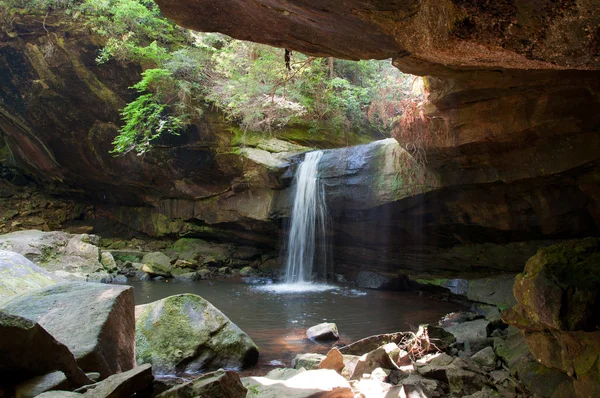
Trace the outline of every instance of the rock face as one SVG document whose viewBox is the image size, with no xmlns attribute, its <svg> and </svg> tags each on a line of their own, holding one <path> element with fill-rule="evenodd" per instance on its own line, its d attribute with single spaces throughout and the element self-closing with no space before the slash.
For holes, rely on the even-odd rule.
<svg viewBox="0 0 600 398">
<path fill-rule="evenodd" d="M 550 368 L 559 369 L 573 378 L 573 387 L 579 397 L 600 395 L 600 371 L 596 365 L 600 362 L 600 295 L 600 239 L 588 238 L 580 241 L 570 241 L 541 250 L 527 262 L 524 272 L 518 275 L 515 282 L 514 291 L 518 304 L 510 310 L 502 314 L 504 321 L 525 331 L 525 339 L 534 357 L 542 364 Z"/>
<path fill-rule="evenodd" d="M 308 0 L 298 4 L 281 0 L 261 1 L 249 3 L 239 0 L 167 1 L 156 1 L 165 14 L 183 26 L 202 31 L 218 31 L 240 39 L 260 42 L 321 56 L 328 55 L 352 59 L 378 58 L 383 59 L 392 57 L 406 68 L 434 71 L 441 69 L 479 68 L 532 69 L 570 68 L 591 69 L 598 68 L 597 37 L 583 32 L 596 30 L 600 15 L 593 3 L 555 3 L 548 0 L 540 2 L 535 8 L 525 7 L 526 2 L 513 2 L 483 6 L 461 1 L 442 3 L 426 0 L 415 0 L 402 2 L 353 0 L 343 3 L 323 3 L 317 0 Z M 565 54 L 566 47 L 573 51 Z"/>
<path fill-rule="evenodd" d="M 369 271 L 384 275 L 431 273 L 448 276 L 519 272 L 524 262 L 540 248 L 564 238 L 600 235 L 599 113 L 600 101 L 598 8 L 594 1 L 537 1 L 533 8 L 529 1 L 475 3 L 463 0 L 351 1 L 342 2 L 261 0 L 247 3 L 239 0 L 157 1 L 164 13 L 185 26 L 208 30 L 315 54 L 352 58 L 393 58 L 393 63 L 403 71 L 425 76 L 430 100 L 424 109 L 425 143 L 412 142 L 409 128 L 397 133 L 398 145 L 392 139 L 358 148 L 325 153 L 323 174 L 333 215 L 332 230 L 336 271 L 354 279 L 367 263 Z M 1 33 L 0 63 L 3 67 L 0 98 L 0 127 L 13 164 L 47 188 L 73 192 L 72 186 L 108 205 L 104 212 L 134 229 L 156 236 L 185 235 L 275 247 L 280 219 L 288 214 L 289 155 L 307 149 L 265 137 L 248 142 L 210 110 L 181 136 L 165 138 L 143 161 L 132 155 L 114 159 L 108 151 L 119 124 L 119 110 L 134 94 L 125 90 L 140 78 L 138 65 L 96 64 L 97 46 L 87 31 L 55 11 L 46 16 L 47 33 L 39 23 L 43 15 L 22 16 Z M 427 162 L 420 156 L 427 149 Z"/>
<path fill-rule="evenodd" d="M 35 289 L 52 285 L 60 281 L 60 279 L 34 264 L 20 254 L 4 250 L 0 250 L 0 301 L 8 297 Z"/>
<path fill-rule="evenodd" d="M 37 323 L 25 318 L 0 311 L 0 352 L 2 356 L 0 363 L 0 385 L 14 385 L 29 378 L 46 374 L 52 371 L 60 370 L 67 376 L 68 380 L 77 386 L 87 384 L 91 382 L 85 374 L 79 367 L 73 355 L 66 346 L 59 342 Z"/>
<path fill-rule="evenodd" d="M 59 341 L 68 347 L 75 357 L 80 368 L 89 372 L 99 372 L 103 379 L 112 374 L 132 369 L 135 364 L 135 329 L 133 287 L 111 286 L 81 282 L 73 282 L 58 284 L 9 299 L 0 306 L 1 311 L 36 321 Z"/>
<path fill-rule="evenodd" d="M 193 373 L 201 371 L 222 368 L 242 368 L 251 366 L 258 361 L 258 349 L 251 339 L 222 313 L 202 297 L 191 294 L 184 294 L 166 298 L 152 303 L 136 307 L 136 355 L 138 364 L 152 363 L 155 374 L 172 374 L 178 371 Z"/>
<path fill-rule="evenodd" d="M 519 272 L 521 265 L 540 248 L 559 238 L 598 235 L 598 163 L 599 90 L 598 25 L 600 14 L 595 4 L 544 0 L 532 7 L 525 1 L 481 5 L 466 1 L 357 1 L 324 4 L 316 0 L 308 0 L 299 4 L 276 0 L 254 2 L 202 0 L 157 1 L 163 12 L 181 25 L 201 30 L 218 31 L 237 37 L 310 53 L 355 59 L 393 57 L 393 63 L 405 72 L 426 76 L 430 102 L 423 112 L 432 136 L 425 137 L 428 161 L 415 171 L 416 158 L 393 150 L 391 144 L 325 154 L 323 176 L 327 183 L 331 211 L 337 213 L 334 222 L 337 271 L 353 275 L 367 262 L 372 271 L 388 274 L 401 270 L 413 273 L 426 269 L 451 275 L 493 270 L 499 273 Z M 400 131 L 397 136 L 402 148 L 416 146 Z"/>
</svg>

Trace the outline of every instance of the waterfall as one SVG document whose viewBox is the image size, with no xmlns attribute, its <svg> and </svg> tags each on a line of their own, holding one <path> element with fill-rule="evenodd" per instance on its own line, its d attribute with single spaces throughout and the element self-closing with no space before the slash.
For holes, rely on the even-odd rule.
<svg viewBox="0 0 600 398">
<path fill-rule="evenodd" d="M 294 179 L 295 191 L 291 216 L 291 222 L 287 244 L 285 272 L 285 283 L 308 283 L 313 282 L 313 274 L 319 280 L 325 280 L 327 276 L 327 256 L 326 241 L 327 211 L 323 186 L 318 177 L 318 165 L 324 153 L 320 151 L 306 153 L 303 163 L 299 166 Z M 320 246 L 323 250 L 316 250 Z"/>
</svg>

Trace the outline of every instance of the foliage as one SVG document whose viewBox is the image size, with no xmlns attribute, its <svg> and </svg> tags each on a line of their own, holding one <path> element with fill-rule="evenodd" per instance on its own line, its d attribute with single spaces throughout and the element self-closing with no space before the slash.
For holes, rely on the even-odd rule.
<svg viewBox="0 0 600 398">
<path fill-rule="evenodd" d="M 209 105 L 218 107 L 230 121 L 237 123 L 245 130 L 274 132 L 286 126 L 294 125 L 306 128 L 316 134 L 324 130 L 343 133 L 350 130 L 370 135 L 389 136 L 403 111 L 402 100 L 410 96 L 412 77 L 402 74 L 387 61 L 350 61 L 328 58 L 316 58 L 293 52 L 287 65 L 284 59 L 284 50 L 263 45 L 235 40 L 220 34 L 191 32 L 178 27 L 162 16 L 159 9 L 152 0 L 0 0 L 0 4 L 33 9 L 43 13 L 59 10 L 86 24 L 93 32 L 105 38 L 105 43 L 97 58 L 99 64 L 113 61 L 140 64 L 145 71 L 140 82 L 132 87 L 139 92 L 139 96 L 122 110 L 124 124 L 114 142 L 114 153 L 146 152 L 161 134 L 178 134 L 202 114 L 202 108 Z"/>
<path fill-rule="evenodd" d="M 165 133 L 178 135 L 185 122 L 179 117 L 171 115 L 168 110 L 170 99 L 164 97 L 166 93 L 173 92 L 176 83 L 167 69 L 148 69 L 143 74 L 143 79 L 137 84 L 132 87 L 142 94 L 123 109 L 122 114 L 125 125 L 121 128 L 120 133 L 114 140 L 114 153 L 126 153 L 134 149 L 139 155 L 145 153 L 150 147 L 150 142 Z"/>
</svg>

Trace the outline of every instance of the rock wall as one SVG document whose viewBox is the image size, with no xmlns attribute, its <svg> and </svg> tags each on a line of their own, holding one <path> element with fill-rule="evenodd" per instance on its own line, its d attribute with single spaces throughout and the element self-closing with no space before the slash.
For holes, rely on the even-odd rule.
<svg viewBox="0 0 600 398">
<path fill-rule="evenodd" d="M 311 0 L 295 3 L 273 1 L 241 2 L 232 0 L 221 3 L 175 1 L 159 2 L 164 12 L 185 26 L 220 31 L 239 37 L 318 54 L 354 58 L 394 58 L 394 64 L 404 71 L 425 75 L 430 95 L 423 119 L 438 122 L 427 145 L 427 162 L 410 155 L 401 131 L 398 136 L 401 145 L 391 140 L 346 149 L 326 151 L 321 168 L 332 218 L 332 240 L 338 272 L 352 274 L 366 266 L 383 274 L 470 275 L 518 271 L 537 248 L 565 238 L 599 235 L 599 222 L 600 84 L 597 28 L 598 12 L 591 2 L 541 2 L 533 9 L 527 1 L 474 5 L 464 1 L 356 2 L 324 5 Z M 17 166 L 50 192 L 82 196 L 95 202 L 95 216 L 115 219 L 134 229 L 154 236 L 183 235 L 275 247 L 289 209 L 289 185 L 300 156 L 288 156 L 308 148 L 279 140 L 246 136 L 210 111 L 182 136 L 165 138 L 144 158 L 130 154 L 116 159 L 108 153 L 119 124 L 118 110 L 133 94 L 125 89 L 139 79 L 140 67 L 113 62 L 100 66 L 94 62 L 101 41 L 63 16 L 53 13 L 47 18 L 46 32 L 35 17 L 22 16 L 3 28 L 0 50 L 0 133 L 6 145 L 2 153 L 5 162 Z M 287 139 L 308 145 L 330 146 L 321 141 L 287 135 Z"/>
</svg>

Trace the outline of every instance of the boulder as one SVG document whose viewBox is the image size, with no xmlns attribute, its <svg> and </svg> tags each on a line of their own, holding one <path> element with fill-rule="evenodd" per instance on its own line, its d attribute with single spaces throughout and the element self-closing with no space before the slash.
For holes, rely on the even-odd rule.
<svg viewBox="0 0 600 398">
<path fill-rule="evenodd" d="M 309 328 L 306 333 L 308 338 L 313 341 L 322 342 L 334 341 L 339 339 L 339 334 L 336 323 L 323 323 L 316 325 Z"/>
<path fill-rule="evenodd" d="M 58 277 L 37 266 L 21 254 L 8 251 L 0 250 L 0 301 L 5 298 L 31 290 L 44 287 L 49 286 L 61 281 Z"/>
<path fill-rule="evenodd" d="M 327 397 L 346 398 L 354 398 L 354 395 L 347 380 L 332 370 L 320 369 L 301 372 L 290 378 L 283 380 L 275 380 L 265 377 L 247 377 L 242 379 L 243 384 L 248 390 L 248 398 L 260 397 L 261 398 L 279 398 L 283 397 L 294 398 L 323 398 Z"/>
<path fill-rule="evenodd" d="M 115 260 L 113 256 L 110 252 L 104 251 L 101 254 L 100 261 L 104 268 L 106 270 L 110 272 L 116 272 L 118 268 Z"/>
<path fill-rule="evenodd" d="M 457 358 L 447 367 L 446 371 L 451 394 L 454 396 L 463 396 L 475 393 L 479 391 L 488 383 L 485 374 L 473 361 L 462 358 Z"/>
<path fill-rule="evenodd" d="M 73 256 L 80 257 L 87 260 L 91 263 L 98 263 L 100 259 L 100 255 L 99 248 L 95 245 L 90 242 L 96 241 L 89 236 L 91 235 L 84 234 L 73 236 L 69 241 L 65 249 L 65 256 Z"/>
<path fill-rule="evenodd" d="M 65 282 L 30 292 L 7 300 L 0 309 L 10 314 L 21 316 L 36 321 L 59 341 L 68 347 L 76 358 L 80 368 L 86 371 L 98 371 L 103 379 L 112 374 L 132 369 L 135 364 L 135 325 L 133 288 L 124 286 L 114 286 L 81 282 Z"/>
<path fill-rule="evenodd" d="M 448 381 L 446 373 L 446 368 L 453 362 L 455 358 L 445 353 L 440 353 L 429 356 L 420 359 L 415 363 L 415 367 L 418 373 L 424 377 L 441 381 L 447 383 Z"/>
<path fill-rule="evenodd" d="M 340 373 L 345 366 L 343 356 L 339 350 L 339 349 L 334 347 L 330 350 L 326 356 L 321 362 L 318 367 L 320 369 L 328 369 L 335 370 L 336 372 Z"/>
<path fill-rule="evenodd" d="M 460 344 L 465 344 L 465 348 L 469 347 L 469 351 L 476 352 L 485 347 L 493 344 L 492 340 L 488 338 L 487 332 L 487 328 L 490 322 L 485 319 L 477 319 L 479 320 L 469 321 L 452 325 L 444 328 L 445 331 L 451 333 L 456 338 L 456 342 Z"/>
<path fill-rule="evenodd" d="M 155 252 L 144 255 L 142 260 L 143 266 L 141 270 L 151 275 L 161 276 L 166 277 L 171 277 L 173 268 L 171 264 L 171 260 L 168 256 L 161 252 Z"/>
<path fill-rule="evenodd" d="M 525 331 L 525 340 L 534 358 L 541 364 L 549 368 L 558 369 L 573 379 L 573 387 L 577 396 L 600 396 L 600 369 L 593 364 L 600 361 L 600 265 L 600 238 L 587 238 L 586 239 L 569 241 L 541 249 L 527 263 L 523 273 L 518 275 L 515 281 L 514 291 L 518 304 L 511 309 L 502 313 L 502 320 Z"/>
<path fill-rule="evenodd" d="M 307 370 L 319 369 L 320 365 L 326 358 L 326 356 L 322 354 L 312 353 L 305 353 L 303 354 L 297 354 L 291 363 L 292 368 L 299 369 L 303 368 Z"/>
<path fill-rule="evenodd" d="M 157 398 L 182 398 L 195 397 L 218 398 L 243 398 L 247 396 L 248 391 L 240 379 L 238 374 L 233 371 L 219 369 L 221 370 L 205 374 L 194 380 L 184 384 L 177 386 L 158 395 Z"/>
<path fill-rule="evenodd" d="M 25 230 L 2 235 L 0 237 L 0 249 L 16 252 L 21 254 L 30 260 L 38 264 L 45 263 L 50 260 L 52 256 L 59 256 L 64 255 L 66 246 L 72 236 L 64 232 L 45 232 L 37 230 Z"/>
<path fill-rule="evenodd" d="M 258 348 L 248 336 L 219 310 L 200 296 L 189 294 L 181 294 L 136 307 L 136 355 L 138 364 L 151 363 L 155 374 L 172 374 L 178 371 L 184 371 L 190 373 L 221 368 L 243 368 L 254 365 L 258 358 Z"/>
<path fill-rule="evenodd" d="M 66 346 L 58 341 L 36 322 L 25 318 L 0 311 L 0 358 L 0 384 L 14 385 L 36 376 L 42 376 L 57 370 L 63 372 L 71 383 L 78 386 L 92 382 L 78 366 L 75 358 Z"/>
<path fill-rule="evenodd" d="M 394 343 L 389 343 L 360 357 L 354 368 L 351 379 L 356 380 L 362 378 L 364 374 L 371 374 L 376 368 L 393 369 L 398 369 L 397 362 L 401 354 L 400 348 Z"/>
<path fill-rule="evenodd" d="M 85 392 L 84 396 L 92 398 L 113 398 L 130 397 L 137 393 L 147 390 L 151 386 L 153 379 L 151 365 L 145 364 L 128 371 L 112 375 L 100 382 L 92 385 L 86 386 L 78 390 L 78 392 Z"/>
<path fill-rule="evenodd" d="M 70 385 L 65 374 L 61 371 L 56 371 L 40 376 L 38 376 L 28 380 L 20 384 L 15 387 L 15 394 L 16 398 L 32 398 L 47 391 L 56 390 L 68 390 Z"/>
<path fill-rule="evenodd" d="M 488 346 L 474 354 L 471 359 L 484 368 L 491 369 L 495 369 L 496 367 L 497 358 L 493 348 Z"/>
<path fill-rule="evenodd" d="M 600 325 L 600 238 L 588 238 L 581 240 L 569 241 L 541 249 L 527 262 L 523 273 L 517 275 L 514 286 L 514 293 L 518 303 L 513 309 L 503 314 L 503 319 L 508 323 L 528 331 L 536 331 L 548 329 L 570 331 L 595 331 Z"/>
</svg>

